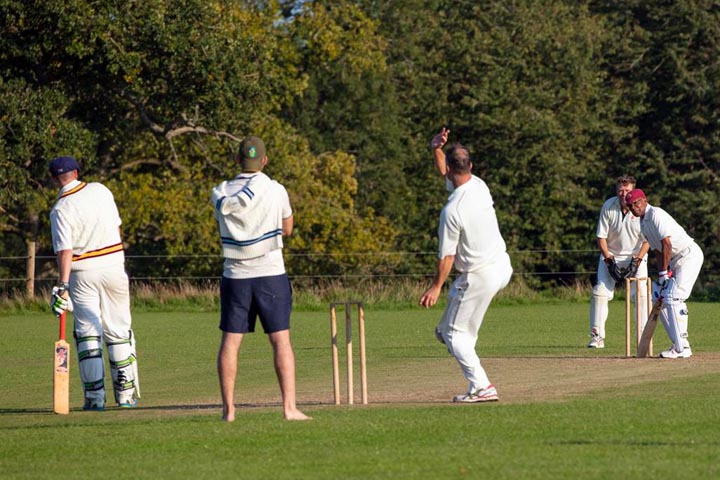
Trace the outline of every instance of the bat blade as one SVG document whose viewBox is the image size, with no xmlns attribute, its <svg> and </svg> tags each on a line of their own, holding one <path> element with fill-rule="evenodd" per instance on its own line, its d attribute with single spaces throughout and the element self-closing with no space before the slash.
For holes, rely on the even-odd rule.
<svg viewBox="0 0 720 480">
<path fill-rule="evenodd" d="M 650 346 L 654 332 L 656 328 L 659 316 L 663 305 L 662 298 L 659 298 L 654 305 L 650 313 L 647 321 L 643 330 L 637 350 L 637 354 L 638 358 L 644 358 L 648 356 Z"/>
<path fill-rule="evenodd" d="M 65 340 L 65 312 L 60 317 L 60 336 L 59 340 L 55 342 L 53 353 L 54 362 L 53 367 L 53 411 L 57 414 L 69 414 L 69 384 L 70 346 Z"/>
</svg>

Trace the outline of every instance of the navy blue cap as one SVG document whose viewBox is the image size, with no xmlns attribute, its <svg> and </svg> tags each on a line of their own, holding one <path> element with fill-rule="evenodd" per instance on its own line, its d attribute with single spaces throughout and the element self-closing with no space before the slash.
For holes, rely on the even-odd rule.
<svg viewBox="0 0 720 480">
<path fill-rule="evenodd" d="M 77 162 L 73 157 L 67 156 L 58 157 L 51 161 L 49 168 L 50 173 L 54 178 L 64 173 L 70 172 L 75 170 L 79 170 L 79 166 Z"/>
</svg>

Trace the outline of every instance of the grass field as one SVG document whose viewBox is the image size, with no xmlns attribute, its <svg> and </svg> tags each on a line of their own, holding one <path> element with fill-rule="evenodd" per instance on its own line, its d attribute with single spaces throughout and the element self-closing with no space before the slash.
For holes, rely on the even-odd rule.
<svg viewBox="0 0 720 480">
<path fill-rule="evenodd" d="M 55 321 L 47 314 L 0 315 L 2 363 L 0 383 L 0 478 L 118 478 L 426 478 L 623 478 L 720 478 L 720 406 L 720 330 L 716 328 L 719 304 L 699 303 L 690 304 L 690 332 L 694 356 L 688 360 L 624 359 L 624 305 L 618 300 L 611 304 L 606 350 L 587 350 L 587 303 L 492 306 L 481 329 L 478 349 L 487 372 L 498 389 L 502 401 L 493 404 L 455 405 L 448 401 L 467 387 L 457 366 L 431 333 L 441 309 L 378 310 L 366 305 L 366 320 L 370 406 L 334 406 L 332 392 L 328 311 L 293 314 L 293 337 L 297 359 L 298 399 L 302 409 L 315 418 L 309 422 L 287 422 L 282 419 L 269 345 L 263 334 L 248 335 L 241 351 L 237 392 L 238 420 L 230 425 L 222 422 L 214 362 L 219 340 L 217 313 L 135 313 L 134 320 L 142 384 L 141 409 L 84 413 L 75 357 L 71 365 L 71 415 L 61 416 L 51 414 L 51 348 L 57 334 Z M 657 327 L 656 352 L 669 345 L 663 329 Z"/>
</svg>

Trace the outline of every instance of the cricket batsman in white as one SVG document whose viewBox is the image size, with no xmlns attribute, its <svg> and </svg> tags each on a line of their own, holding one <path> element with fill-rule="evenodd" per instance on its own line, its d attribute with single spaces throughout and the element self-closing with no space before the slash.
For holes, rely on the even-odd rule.
<svg viewBox="0 0 720 480">
<path fill-rule="evenodd" d="M 651 247 L 657 254 L 659 277 L 657 283 L 660 289 L 658 295 L 664 300 L 660 318 L 672 344 L 669 349 L 660 353 L 660 357 L 673 359 L 680 358 L 689 358 L 692 354 L 688 337 L 688 309 L 686 302 L 699 275 L 704 259 L 704 255 L 701 249 L 671 215 L 661 208 L 650 205 L 647 201 L 645 193 L 640 189 L 635 189 L 627 194 L 626 201 L 633 214 L 641 219 L 641 230 Z"/>
<path fill-rule="evenodd" d="M 140 397 L 136 350 L 130 307 L 129 281 L 124 265 L 124 249 L 120 233 L 121 220 L 112 193 L 101 183 L 87 183 L 79 180 L 79 167 L 74 157 L 62 156 L 54 159 L 49 166 L 51 177 L 61 187 L 57 200 L 50 213 L 52 244 L 57 256 L 59 274 L 58 285 L 53 288 L 50 305 L 54 313 L 59 316 L 66 310 L 74 311 L 74 335 L 77 347 L 79 370 L 85 397 L 84 410 L 101 411 L 105 409 L 105 369 L 103 357 L 103 340 L 107 348 L 116 404 L 122 408 L 136 408 Z"/>
</svg>

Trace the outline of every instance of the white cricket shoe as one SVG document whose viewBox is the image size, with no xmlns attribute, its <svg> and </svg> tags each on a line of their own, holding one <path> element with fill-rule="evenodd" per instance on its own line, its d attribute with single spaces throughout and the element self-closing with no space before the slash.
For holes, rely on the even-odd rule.
<svg viewBox="0 0 720 480">
<path fill-rule="evenodd" d="M 688 358 L 692 356 L 692 350 L 688 347 L 684 347 L 681 353 L 675 350 L 674 344 L 670 349 L 662 352 L 658 355 L 662 358 L 668 358 L 672 359 L 683 358 Z"/>
<path fill-rule="evenodd" d="M 453 399 L 453 402 L 458 403 L 476 403 L 483 402 L 498 401 L 499 399 L 496 388 L 491 384 L 489 386 L 483 389 L 478 390 L 473 393 L 468 393 L 460 395 L 456 395 Z"/>
<path fill-rule="evenodd" d="M 596 334 L 592 334 L 591 336 L 591 340 L 587 345 L 588 348 L 595 348 L 600 349 L 604 348 L 604 339 L 598 335 Z"/>
</svg>

